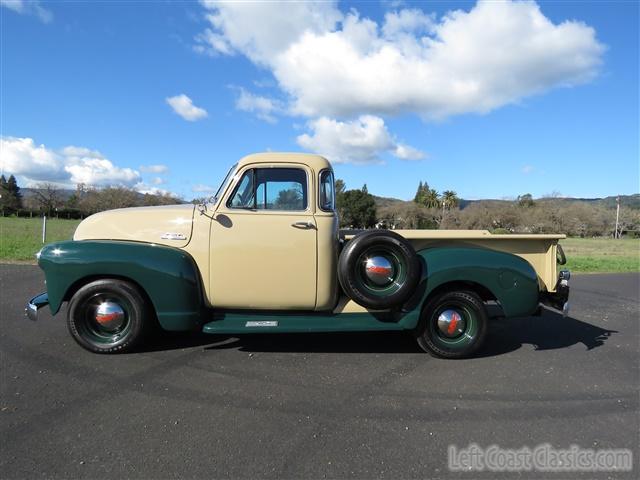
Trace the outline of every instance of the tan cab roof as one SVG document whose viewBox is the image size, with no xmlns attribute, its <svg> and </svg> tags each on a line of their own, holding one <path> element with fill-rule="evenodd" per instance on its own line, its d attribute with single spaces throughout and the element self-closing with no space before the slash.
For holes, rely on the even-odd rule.
<svg viewBox="0 0 640 480">
<path fill-rule="evenodd" d="M 238 168 L 248 164 L 263 163 L 268 163 L 268 164 L 281 162 L 290 163 L 299 163 L 307 165 L 316 171 L 328 168 L 332 168 L 330 162 L 325 158 L 319 155 L 306 153 L 282 152 L 268 152 L 264 153 L 251 154 L 244 157 L 238 162 Z"/>
</svg>

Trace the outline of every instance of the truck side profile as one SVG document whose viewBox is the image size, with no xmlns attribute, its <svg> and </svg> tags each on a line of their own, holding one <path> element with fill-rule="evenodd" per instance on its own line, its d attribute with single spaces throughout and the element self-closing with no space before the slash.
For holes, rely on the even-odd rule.
<svg viewBox="0 0 640 480">
<path fill-rule="evenodd" d="M 199 331 L 224 334 L 299 332 L 377 331 L 405 330 L 413 333 L 422 349 L 438 357 L 455 358 L 470 356 L 482 345 L 488 326 L 487 302 L 494 303 L 505 317 L 527 316 L 538 312 L 542 303 L 567 312 L 569 272 L 557 270 L 564 256 L 558 242 L 564 235 L 493 235 L 486 231 L 391 230 L 340 231 L 335 199 L 333 170 L 328 160 L 315 154 L 265 153 L 246 156 L 230 169 L 217 194 L 204 204 L 122 209 L 93 214 L 78 225 L 73 240 L 46 245 L 36 256 L 46 278 L 47 292 L 33 298 L 26 306 L 28 317 L 36 319 L 40 308 L 48 305 L 54 316 L 67 301 L 67 325 L 74 339 L 83 347 L 98 354 L 129 351 L 143 340 L 146 330 L 155 324 L 168 331 Z"/>
</svg>

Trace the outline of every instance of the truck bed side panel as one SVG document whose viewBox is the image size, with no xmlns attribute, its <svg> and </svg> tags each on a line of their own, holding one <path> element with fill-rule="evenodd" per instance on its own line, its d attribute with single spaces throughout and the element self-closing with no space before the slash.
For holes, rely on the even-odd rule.
<svg viewBox="0 0 640 480">
<path fill-rule="evenodd" d="M 424 261 L 423 282 L 427 283 L 424 289 L 424 300 L 432 292 L 439 287 L 450 282 L 470 282 L 478 284 L 489 290 L 496 298 L 501 305 L 506 316 L 524 316 L 533 313 L 538 305 L 539 292 L 537 275 L 532 266 L 525 260 L 515 255 L 484 248 L 462 247 L 440 247 L 423 249 L 418 252 Z"/>
</svg>

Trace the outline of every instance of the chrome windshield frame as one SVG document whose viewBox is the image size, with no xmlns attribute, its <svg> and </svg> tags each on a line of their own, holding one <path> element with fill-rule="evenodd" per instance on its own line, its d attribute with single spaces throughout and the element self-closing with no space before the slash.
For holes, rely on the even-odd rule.
<svg viewBox="0 0 640 480">
<path fill-rule="evenodd" d="M 228 186 L 231 182 L 235 175 L 238 165 L 238 163 L 236 163 L 231 166 L 215 194 L 211 197 L 210 197 L 209 201 L 213 206 L 217 205 L 221 197 Z"/>
</svg>

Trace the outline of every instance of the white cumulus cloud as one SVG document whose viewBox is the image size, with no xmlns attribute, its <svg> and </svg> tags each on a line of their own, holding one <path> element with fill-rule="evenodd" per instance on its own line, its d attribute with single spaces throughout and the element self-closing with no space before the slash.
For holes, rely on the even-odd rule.
<svg viewBox="0 0 640 480">
<path fill-rule="evenodd" d="M 64 160 L 62 156 L 42 145 L 36 145 L 32 138 L 0 137 L 0 162 L 2 171 L 6 173 L 28 177 L 31 181 L 42 181 L 59 182 L 69 178 L 64 169 Z"/>
<path fill-rule="evenodd" d="M 140 177 L 138 172 L 130 168 L 121 168 L 116 166 L 99 152 L 82 147 L 71 146 L 63 148 L 62 153 L 64 160 L 64 169 L 70 176 L 70 181 L 74 184 L 83 183 L 89 185 L 131 185 L 138 181 Z"/>
<path fill-rule="evenodd" d="M 37 16 L 43 23 L 50 23 L 53 19 L 53 15 L 51 11 L 43 7 L 42 6 L 40 1 L 36 0 L 0 0 L 0 6 L 5 7 L 15 12 L 20 14 Z"/>
<path fill-rule="evenodd" d="M 247 56 L 256 63 L 270 65 L 273 58 L 291 46 L 303 33 L 308 31 L 320 33 L 331 30 L 342 17 L 334 2 L 236 2 L 200 1 L 207 10 L 206 18 L 211 27 L 196 37 L 196 50 L 207 53 L 230 55 L 238 52 Z"/>
<path fill-rule="evenodd" d="M 132 186 L 140 181 L 140 173 L 130 168 L 123 168 L 115 165 L 98 151 L 76 146 L 68 146 L 60 150 L 50 149 L 43 145 L 37 145 L 32 138 L 2 137 L 0 141 L 0 164 L 3 172 L 21 177 L 29 186 L 42 182 L 50 182 L 70 187 L 83 183 L 93 186 L 106 186 L 113 185 Z"/>
<path fill-rule="evenodd" d="M 236 109 L 253 113 L 259 118 L 269 123 L 274 123 L 277 121 L 274 114 L 282 111 L 282 107 L 277 100 L 254 94 L 242 88 L 238 88 L 239 94 L 236 100 Z"/>
<path fill-rule="evenodd" d="M 170 105 L 174 112 L 187 121 L 196 121 L 207 117 L 209 113 L 204 109 L 194 105 L 191 98 L 184 94 L 181 94 L 176 96 L 165 98 L 166 102 Z"/>
<path fill-rule="evenodd" d="M 208 46 L 223 54 L 241 53 L 257 64 L 269 69 L 290 99 L 293 112 L 309 117 L 354 117 L 365 113 L 378 115 L 412 113 L 435 119 L 466 113 L 484 113 L 556 87 L 572 86 L 589 81 L 597 74 L 605 47 L 597 41 L 594 29 L 579 21 L 552 22 L 533 1 L 497 1 L 481 0 L 469 10 L 451 11 L 439 19 L 419 9 L 403 9 L 387 14 L 381 23 L 361 17 L 355 9 L 344 15 L 333 2 L 276 3 L 205 1 L 210 30 L 225 47 L 219 49 L 211 41 Z"/>
<path fill-rule="evenodd" d="M 146 183 L 141 181 L 135 184 L 132 188 L 141 194 L 158 195 L 178 197 L 180 196 L 174 193 L 168 190 L 155 187 L 151 186 Z"/>
<path fill-rule="evenodd" d="M 397 157 L 406 160 L 415 160 L 424 158 L 424 154 L 415 148 L 398 143 L 387 129 L 383 119 L 375 116 L 365 115 L 353 121 L 344 122 L 324 117 L 308 122 L 313 134 L 303 134 L 297 137 L 297 142 L 301 147 L 325 156 L 335 163 L 351 163 L 362 164 L 382 162 L 381 154 L 388 152 Z"/>
</svg>

